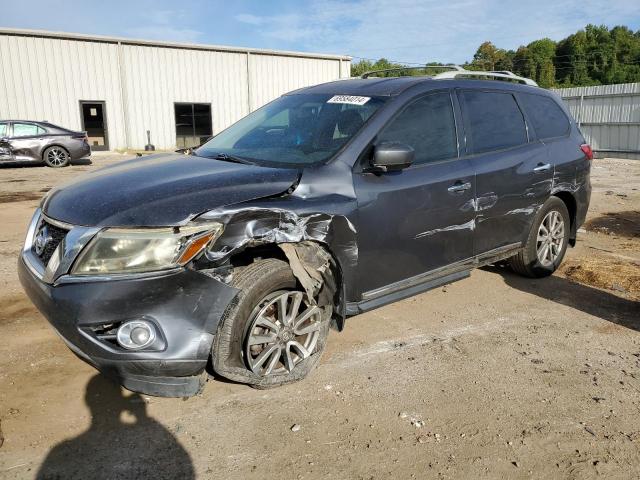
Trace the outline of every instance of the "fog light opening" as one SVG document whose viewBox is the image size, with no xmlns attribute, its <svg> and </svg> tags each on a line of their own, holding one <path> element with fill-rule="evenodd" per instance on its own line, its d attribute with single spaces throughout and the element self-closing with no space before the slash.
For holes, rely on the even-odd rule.
<svg viewBox="0 0 640 480">
<path fill-rule="evenodd" d="M 117 341 L 120 346 L 126 349 L 133 350 L 137 350 L 142 349 L 152 344 L 156 337 L 156 331 L 153 324 L 144 320 L 136 320 L 132 321 L 126 322 L 120 326 L 117 332 Z"/>
</svg>

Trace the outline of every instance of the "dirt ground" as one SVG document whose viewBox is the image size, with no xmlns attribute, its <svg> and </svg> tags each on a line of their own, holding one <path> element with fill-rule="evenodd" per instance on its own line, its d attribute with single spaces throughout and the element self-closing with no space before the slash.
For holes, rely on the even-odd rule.
<svg viewBox="0 0 640 480">
<path fill-rule="evenodd" d="M 530 478 L 640 478 L 640 161 L 607 159 L 594 160 L 592 207 L 576 248 L 570 250 L 559 273 L 545 280 L 524 279 L 495 266 L 474 271 L 471 278 L 350 319 L 344 333 L 331 332 L 327 350 L 318 369 L 306 381 L 274 390 L 261 391 L 222 381 L 209 381 L 203 394 L 189 400 L 152 398 L 127 392 L 102 379 L 93 369 L 74 357 L 20 290 L 15 266 L 28 221 L 41 195 L 53 185 L 127 157 L 95 156 L 93 163 L 56 170 L 40 167 L 0 168 L 0 478 L 112 478 L 293 479 Z"/>
</svg>

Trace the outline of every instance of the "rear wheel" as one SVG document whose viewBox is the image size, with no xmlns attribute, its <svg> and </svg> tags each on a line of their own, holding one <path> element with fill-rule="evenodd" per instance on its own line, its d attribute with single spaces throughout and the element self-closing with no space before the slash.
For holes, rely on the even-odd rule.
<svg viewBox="0 0 640 480">
<path fill-rule="evenodd" d="M 231 284 L 240 290 L 236 302 L 229 308 L 220 324 L 213 344 L 212 359 L 214 371 L 224 377 L 260 388 L 272 387 L 303 379 L 317 365 L 328 336 L 330 313 L 316 305 L 298 285 L 288 263 L 277 259 L 267 259 L 257 261 L 240 271 Z"/>
<path fill-rule="evenodd" d="M 525 276 L 536 278 L 543 277 L 550 275 L 558 268 L 562 261 L 568 245 L 570 232 L 570 218 L 567 208 L 563 201 L 556 197 L 551 197 L 542 207 L 539 211 L 534 222 L 526 243 L 522 251 L 510 259 L 510 265 L 514 271 Z"/>
<path fill-rule="evenodd" d="M 47 148 L 44 152 L 43 157 L 46 165 L 53 168 L 57 168 L 64 167 L 68 165 L 70 161 L 70 156 L 67 150 L 61 147 L 57 146 Z"/>
</svg>

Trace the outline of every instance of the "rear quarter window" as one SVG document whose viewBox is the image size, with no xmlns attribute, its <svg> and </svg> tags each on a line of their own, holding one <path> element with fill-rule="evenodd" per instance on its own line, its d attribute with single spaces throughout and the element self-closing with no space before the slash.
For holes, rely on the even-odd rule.
<svg viewBox="0 0 640 480">
<path fill-rule="evenodd" d="M 569 120 L 560 107 L 553 99 L 542 95 L 528 94 L 519 94 L 519 100 L 532 124 L 537 135 L 538 139 L 547 139 L 566 135 L 569 130 L 570 126 Z"/>
<path fill-rule="evenodd" d="M 523 116 L 513 95 L 507 92 L 492 92 L 477 90 L 462 91 L 465 117 L 474 154 L 513 147 L 527 143 L 527 134 Z"/>
</svg>

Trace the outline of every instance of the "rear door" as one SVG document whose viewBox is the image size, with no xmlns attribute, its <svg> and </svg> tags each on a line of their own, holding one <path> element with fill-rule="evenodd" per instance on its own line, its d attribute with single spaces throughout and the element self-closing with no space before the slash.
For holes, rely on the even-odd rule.
<svg viewBox="0 0 640 480">
<path fill-rule="evenodd" d="M 473 168 L 468 160 L 460 159 L 453 99 L 447 90 L 427 94 L 410 101 L 378 134 L 373 143 L 395 141 L 411 146 L 415 151 L 415 159 L 412 166 L 403 170 L 378 174 L 362 172 L 354 174 L 354 184 L 358 200 L 359 283 L 366 298 L 372 298 L 389 290 L 384 287 L 472 257 L 474 212 L 471 207 L 473 200 Z"/>
<path fill-rule="evenodd" d="M 512 91 L 500 90 L 461 89 L 458 93 L 464 117 L 467 146 L 476 176 L 476 197 L 475 201 L 476 221 L 474 244 L 474 254 L 479 255 L 494 250 L 498 250 L 523 242 L 528 234 L 534 214 L 550 195 L 553 176 L 553 166 L 549 160 L 546 146 L 542 142 L 532 139 L 524 115 Z"/>
<path fill-rule="evenodd" d="M 0 122 L 0 161 L 8 161 L 12 160 L 11 148 L 8 139 L 10 126 L 8 122 Z"/>
<path fill-rule="evenodd" d="M 530 93 L 518 93 L 517 97 L 527 116 L 530 125 L 535 130 L 536 138 L 546 145 L 550 163 L 554 166 L 554 188 L 573 191 L 588 179 L 583 178 L 579 180 L 577 176 L 588 174 L 590 162 L 585 162 L 584 154 L 580 147 L 584 140 L 578 137 L 570 140 L 571 127 L 569 119 L 560 106 L 549 96 Z"/>
</svg>

